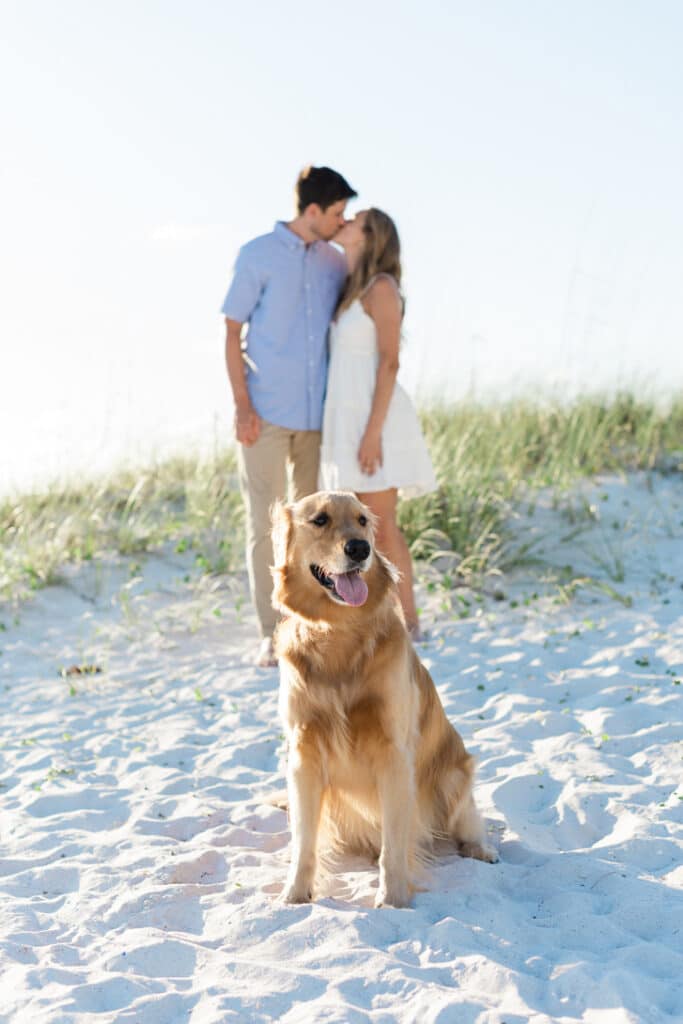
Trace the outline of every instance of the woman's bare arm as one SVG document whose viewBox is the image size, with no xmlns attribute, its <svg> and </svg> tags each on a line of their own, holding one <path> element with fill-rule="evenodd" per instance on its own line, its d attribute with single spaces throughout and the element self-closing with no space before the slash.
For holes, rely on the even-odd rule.
<svg viewBox="0 0 683 1024">
<path fill-rule="evenodd" d="M 362 471 L 371 475 L 382 462 L 382 431 L 393 393 L 399 366 L 399 349 L 402 314 L 402 303 L 397 284 L 389 276 L 382 276 L 375 281 L 362 300 L 364 308 L 374 321 L 376 329 L 379 358 L 371 411 L 359 449 L 358 456 Z"/>
</svg>

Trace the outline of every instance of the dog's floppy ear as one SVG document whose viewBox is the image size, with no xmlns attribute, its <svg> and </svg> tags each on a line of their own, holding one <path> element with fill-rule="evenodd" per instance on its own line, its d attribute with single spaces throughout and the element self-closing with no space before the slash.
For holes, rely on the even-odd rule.
<svg viewBox="0 0 683 1024">
<path fill-rule="evenodd" d="M 368 506 L 362 504 L 363 513 L 369 521 L 373 542 L 376 536 L 379 523 L 379 518 L 376 514 L 372 512 Z"/>
<path fill-rule="evenodd" d="M 402 577 L 402 575 L 398 568 L 383 555 L 379 552 L 375 550 L 375 557 L 380 564 L 392 583 L 397 584 Z"/>
<path fill-rule="evenodd" d="M 290 507 L 281 501 L 277 501 L 271 508 L 271 533 L 274 561 L 274 568 L 282 568 L 286 563 L 292 532 L 292 516 Z"/>
</svg>

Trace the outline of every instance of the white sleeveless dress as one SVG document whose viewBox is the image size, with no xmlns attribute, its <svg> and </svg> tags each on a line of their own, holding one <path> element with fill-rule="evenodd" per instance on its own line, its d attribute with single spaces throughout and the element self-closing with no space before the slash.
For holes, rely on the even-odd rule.
<svg viewBox="0 0 683 1024">
<path fill-rule="evenodd" d="M 369 417 L 375 389 L 379 358 L 374 320 L 365 312 L 360 299 L 356 299 L 332 324 L 330 330 L 330 360 L 322 432 L 320 475 L 320 488 L 327 490 L 346 490 L 369 493 L 398 487 L 402 497 L 411 498 L 436 490 L 437 484 L 433 467 L 416 412 L 407 394 L 397 380 L 382 431 L 383 464 L 371 475 L 362 473 L 358 459 L 358 451 Z"/>
</svg>

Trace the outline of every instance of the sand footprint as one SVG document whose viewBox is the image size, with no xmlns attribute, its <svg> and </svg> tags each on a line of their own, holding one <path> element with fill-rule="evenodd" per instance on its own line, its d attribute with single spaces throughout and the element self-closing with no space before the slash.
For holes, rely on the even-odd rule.
<svg viewBox="0 0 683 1024">
<path fill-rule="evenodd" d="M 168 884 L 209 884 L 224 881 L 227 876 L 227 869 L 225 859 L 221 854 L 214 850 L 209 850 L 197 857 L 189 857 L 176 862 L 164 880 Z"/>
</svg>

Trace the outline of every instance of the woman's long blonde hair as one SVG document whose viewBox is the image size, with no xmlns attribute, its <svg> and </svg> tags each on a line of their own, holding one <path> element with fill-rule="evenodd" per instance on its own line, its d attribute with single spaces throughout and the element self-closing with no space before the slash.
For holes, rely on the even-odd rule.
<svg viewBox="0 0 683 1024">
<path fill-rule="evenodd" d="M 380 274 L 386 274 L 394 278 L 400 292 L 401 278 L 400 241 L 396 227 L 392 219 L 384 212 L 376 208 L 371 208 L 366 211 L 363 227 L 365 243 L 363 251 L 357 264 L 347 280 L 336 310 L 336 316 L 350 306 L 355 299 L 359 298 L 373 279 Z"/>
</svg>

